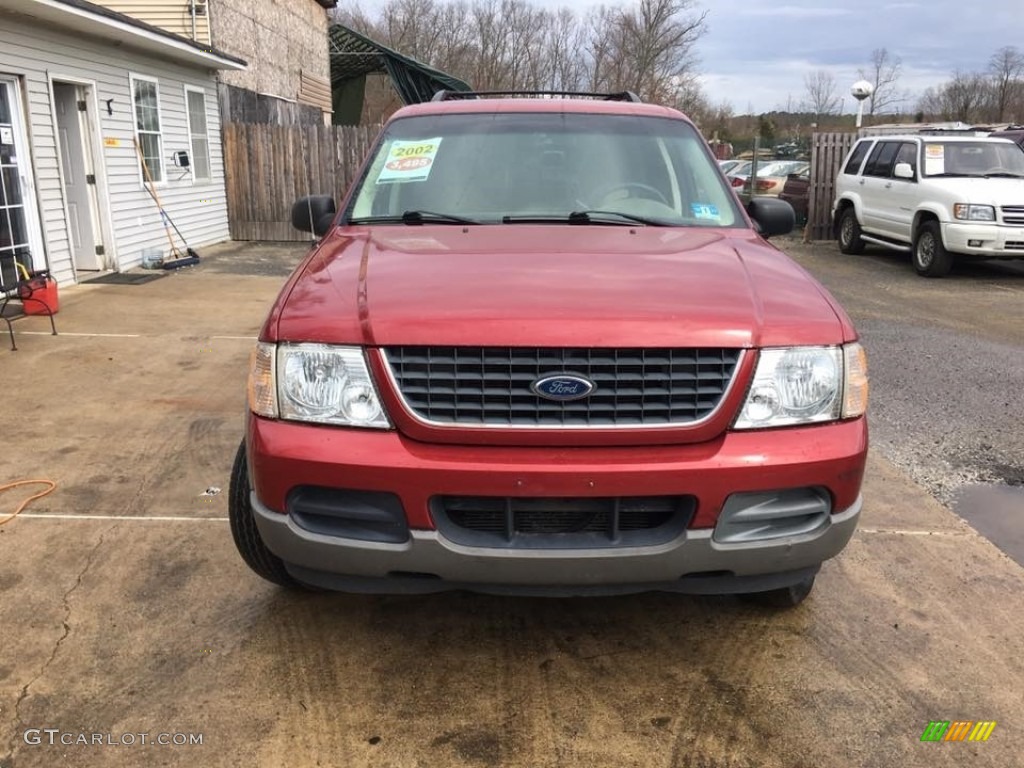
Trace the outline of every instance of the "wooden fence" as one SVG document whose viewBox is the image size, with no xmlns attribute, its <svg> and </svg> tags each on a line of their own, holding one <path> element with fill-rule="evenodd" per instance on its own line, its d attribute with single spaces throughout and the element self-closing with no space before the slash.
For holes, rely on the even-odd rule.
<svg viewBox="0 0 1024 768">
<path fill-rule="evenodd" d="M 283 241 L 305 241 L 311 236 L 292 229 L 290 218 L 291 208 L 295 200 L 307 195 L 319 194 L 330 195 L 339 200 L 352 181 L 380 127 L 374 126 L 274 125 L 229 123 L 224 126 L 223 139 L 228 212 L 232 239 L 240 240 Z"/>
<path fill-rule="evenodd" d="M 812 135 L 809 186 L 808 219 L 805 231 L 805 240 L 825 240 L 833 238 L 831 215 L 831 209 L 834 198 L 835 181 L 843 161 L 856 140 L 858 135 L 851 133 L 815 133 Z"/>
</svg>

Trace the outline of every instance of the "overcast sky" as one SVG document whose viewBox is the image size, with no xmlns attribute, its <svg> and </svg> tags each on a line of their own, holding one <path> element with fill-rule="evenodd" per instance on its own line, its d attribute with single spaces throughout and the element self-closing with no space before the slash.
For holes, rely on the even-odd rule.
<svg viewBox="0 0 1024 768">
<path fill-rule="evenodd" d="M 900 89 L 910 93 L 902 111 L 915 112 L 918 97 L 925 88 L 946 81 L 954 70 L 979 71 L 986 68 L 989 57 L 999 48 L 1012 45 L 1024 51 L 1024 0 L 993 0 L 984 3 L 966 0 L 934 0 L 886 2 L 879 0 L 697 0 L 697 8 L 708 9 L 708 31 L 698 44 L 699 66 L 705 90 L 713 103 L 730 102 L 737 114 L 784 109 L 790 96 L 794 105 L 805 99 L 804 77 L 809 71 L 828 69 L 842 88 L 844 112 L 855 112 L 856 105 L 849 93 L 859 67 L 867 68 L 872 50 L 884 47 L 904 60 Z M 530 0 L 536 5 L 551 8 L 566 6 L 581 12 L 600 3 L 593 0 Z M 354 0 L 372 16 L 385 0 Z"/>
<path fill-rule="evenodd" d="M 706 0 L 700 4 L 709 10 L 709 30 L 698 46 L 705 89 L 713 101 L 730 100 L 738 113 L 747 112 L 751 106 L 756 113 L 785 106 L 790 94 L 796 103 L 805 98 L 804 76 L 811 70 L 828 69 L 842 87 L 845 112 L 853 112 L 857 107 L 848 90 L 857 78 L 858 67 L 868 68 L 872 50 L 884 47 L 901 58 L 904 66 L 899 88 L 912 94 L 903 111 L 915 112 L 918 95 L 927 87 L 946 81 L 954 70 L 977 71 L 985 69 L 991 54 L 1009 44 L 1024 50 L 1024 2 L 1020 0 L 997 0 L 976 4 L 959 0 L 825 2 L 809 2 L 805 0 Z"/>
</svg>

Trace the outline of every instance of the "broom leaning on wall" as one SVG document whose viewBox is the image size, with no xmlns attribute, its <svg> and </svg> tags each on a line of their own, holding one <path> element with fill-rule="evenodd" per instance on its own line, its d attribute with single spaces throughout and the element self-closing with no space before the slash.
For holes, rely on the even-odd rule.
<svg viewBox="0 0 1024 768">
<path fill-rule="evenodd" d="M 198 252 L 189 246 L 186 239 L 165 210 L 160 200 L 147 164 L 145 160 L 139 140 L 136 138 L 134 143 L 143 171 L 146 183 L 146 188 L 158 208 L 168 241 L 171 253 L 174 258 L 164 262 L 163 269 L 171 270 L 198 264 L 200 259 Z M 172 227 L 186 248 L 184 253 L 176 246 L 172 233 Z"/>
</svg>

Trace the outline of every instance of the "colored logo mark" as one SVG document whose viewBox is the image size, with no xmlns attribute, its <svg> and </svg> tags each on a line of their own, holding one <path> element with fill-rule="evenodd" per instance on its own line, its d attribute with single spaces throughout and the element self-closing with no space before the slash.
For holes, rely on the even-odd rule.
<svg viewBox="0 0 1024 768">
<path fill-rule="evenodd" d="M 597 386 L 592 382 L 581 376 L 570 374 L 557 374 L 544 377 L 535 381 L 530 385 L 530 389 L 539 396 L 549 400 L 562 401 L 569 401 L 584 398 L 593 392 Z"/>
<path fill-rule="evenodd" d="M 980 742 L 988 740 L 996 725 L 996 721 L 929 721 L 920 739 L 924 742 L 955 741 L 973 741 Z"/>
</svg>

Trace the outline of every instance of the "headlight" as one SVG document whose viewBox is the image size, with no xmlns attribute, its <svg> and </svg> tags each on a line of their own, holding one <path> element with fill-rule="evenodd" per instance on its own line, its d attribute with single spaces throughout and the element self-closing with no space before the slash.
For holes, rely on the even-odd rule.
<svg viewBox="0 0 1024 768">
<path fill-rule="evenodd" d="M 265 417 L 356 427 L 386 428 L 390 426 L 367 368 L 363 352 L 360 348 L 313 344 L 279 345 L 260 343 L 254 353 L 250 382 L 250 408 L 255 413 Z"/>
<path fill-rule="evenodd" d="M 959 220 L 980 221 L 988 221 L 993 222 L 996 220 L 994 206 L 984 205 L 965 204 L 962 203 L 953 205 L 954 217 Z"/>
<path fill-rule="evenodd" d="M 736 429 L 764 428 L 829 421 L 863 415 L 867 405 L 867 382 L 866 357 L 859 343 L 841 347 L 800 347 L 762 350 L 752 384 L 740 415 L 735 424 Z"/>
</svg>

